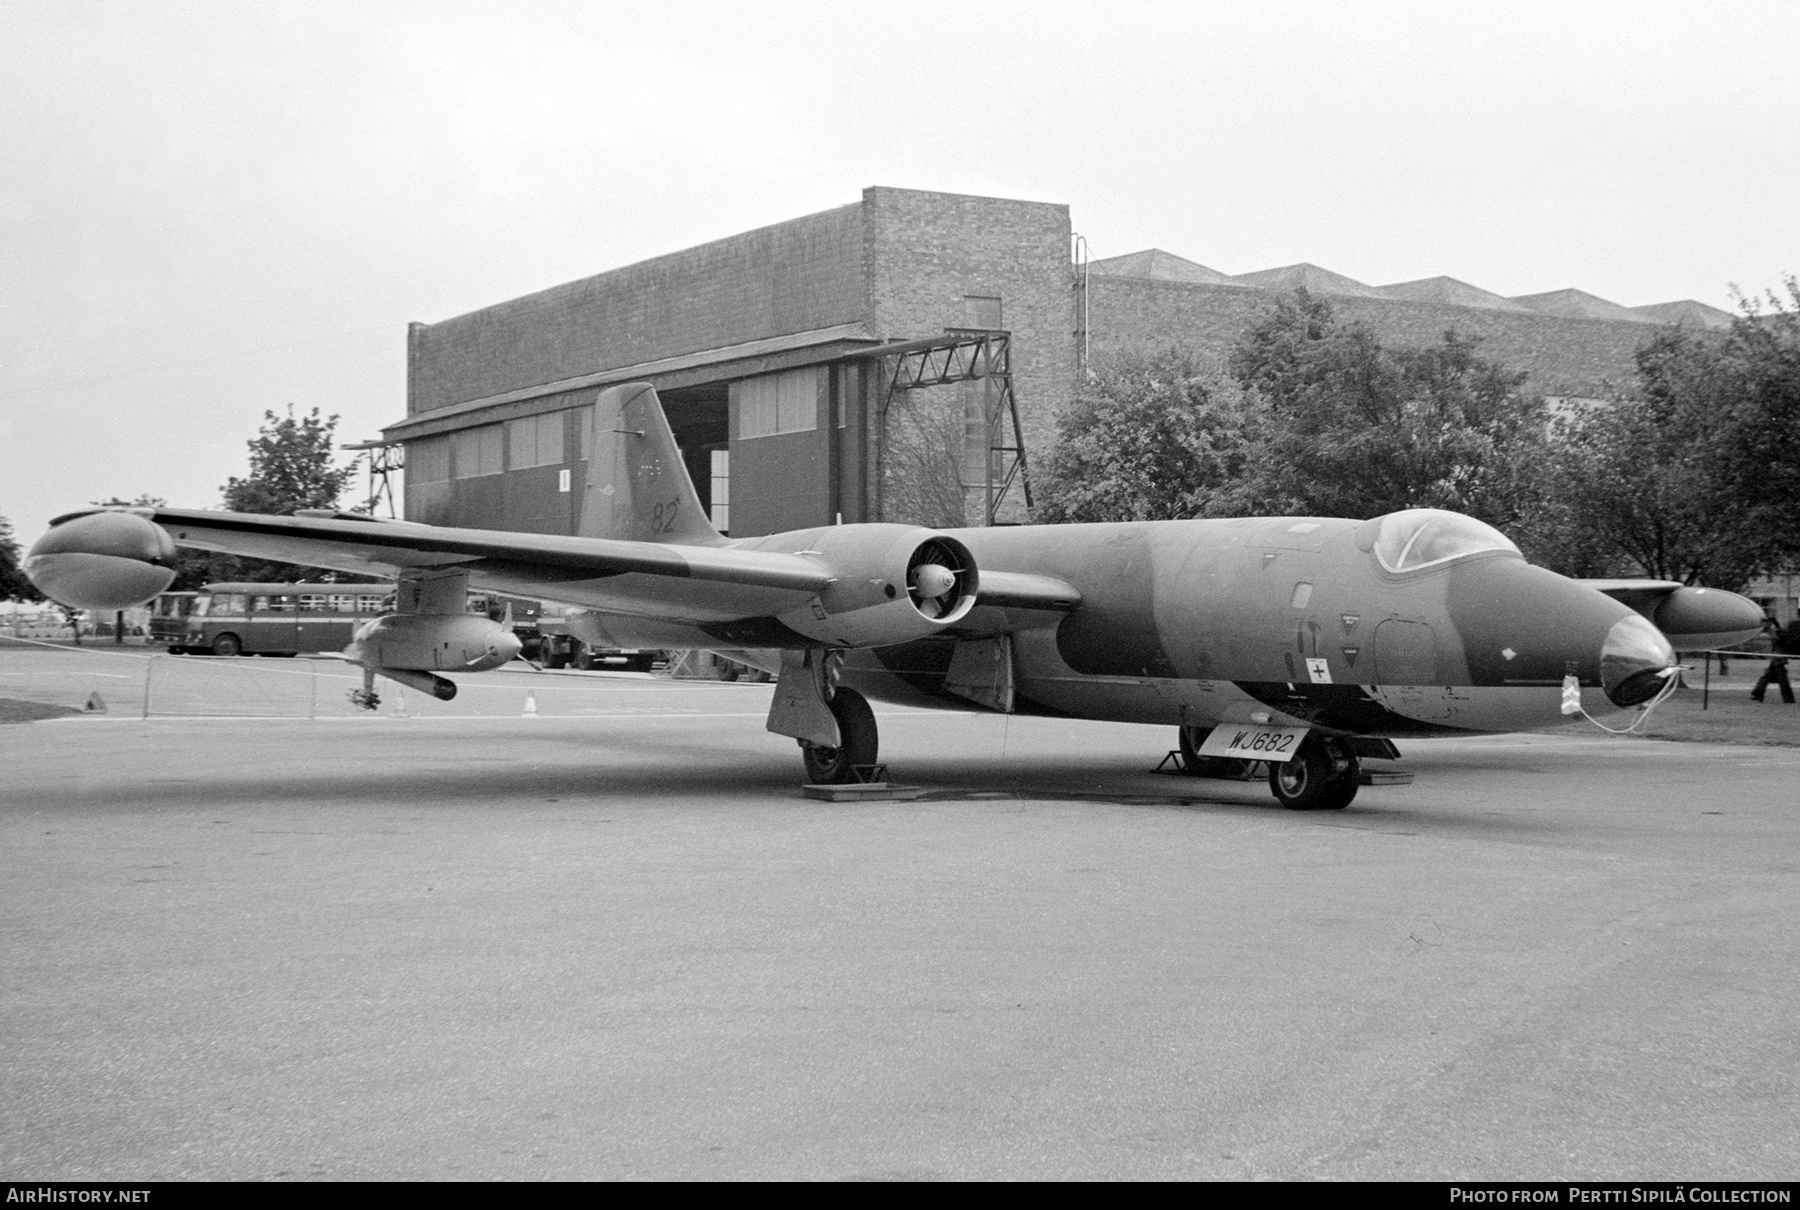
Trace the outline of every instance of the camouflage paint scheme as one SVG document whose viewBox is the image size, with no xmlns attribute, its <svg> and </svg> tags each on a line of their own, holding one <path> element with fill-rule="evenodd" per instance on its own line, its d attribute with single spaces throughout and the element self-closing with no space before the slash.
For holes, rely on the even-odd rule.
<svg viewBox="0 0 1800 1210">
<path fill-rule="evenodd" d="M 1027 571 L 1064 580 L 1081 592 L 1081 608 L 1053 621 L 1016 614 L 1004 625 L 1013 635 L 1017 712 L 1196 727 L 1251 722 L 1254 713 L 1273 709 L 1290 722 L 1355 734 L 1394 736 L 1513 730 L 1559 723 L 1562 678 L 1572 671 L 1582 682 L 1584 705 L 1596 714 L 1617 709 L 1601 694 L 1601 652 L 1610 629 L 1634 611 L 1578 583 L 1528 564 L 1513 551 L 1486 551 L 1416 571 L 1390 573 L 1372 553 L 1376 522 L 1318 518 L 1256 518 L 949 531 L 968 546 L 983 572 Z M 850 655 L 843 678 L 874 699 L 968 709 L 969 701 L 942 688 L 955 640 L 945 637 Z M 1323 675 L 1308 668 L 1307 659 L 1326 661 Z"/>
<path fill-rule="evenodd" d="M 54 600 L 108 611 L 152 597 L 170 582 L 176 545 L 398 578 L 402 600 L 449 602 L 471 587 L 568 604 L 570 632 L 596 646 L 714 649 L 781 674 L 768 726 L 817 750 L 849 744 L 847 727 L 874 743 L 872 715 L 846 722 L 833 680 L 889 702 L 1206 728 L 1223 723 L 1304 725 L 1323 735 L 1403 736 L 1528 729 L 1565 721 L 1565 677 L 1578 680 L 1582 707 L 1597 714 L 1640 703 L 1668 682 L 1675 652 L 1645 616 L 1710 638 L 1757 631 L 1761 611 L 1735 594 L 1643 581 L 1619 582 L 1639 608 L 1527 563 L 1500 533 L 1458 514 L 1415 510 L 1366 521 L 1287 517 L 943 530 L 880 523 L 831 527 L 732 541 L 717 534 L 702 511 L 653 388 L 637 383 L 603 390 L 596 401 L 581 537 L 438 527 L 338 514 L 279 517 L 174 509 L 88 510 L 58 518 L 26 558 L 26 572 Z M 429 647 L 432 627 L 460 610 L 420 605 L 405 628 Z M 406 684 L 432 669 L 375 666 L 366 643 L 359 663 Z"/>
</svg>

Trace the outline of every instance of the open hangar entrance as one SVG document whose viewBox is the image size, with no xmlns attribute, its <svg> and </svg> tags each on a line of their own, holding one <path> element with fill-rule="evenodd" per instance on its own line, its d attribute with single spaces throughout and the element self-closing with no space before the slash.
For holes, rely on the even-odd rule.
<svg viewBox="0 0 1800 1210">
<path fill-rule="evenodd" d="M 963 330 L 921 340 L 870 345 L 815 363 L 698 388 L 660 392 L 687 466 L 717 527 L 737 538 L 845 522 L 892 521 L 943 527 L 992 524 L 1024 519 L 1030 506 L 1029 484 L 1010 361 L 1009 332 Z"/>
<path fill-rule="evenodd" d="M 701 503 L 721 531 L 737 538 L 840 523 L 887 520 L 943 527 L 1022 520 L 1031 501 L 1010 367 L 1010 333 L 960 330 L 918 341 L 823 349 L 783 365 L 728 363 L 632 376 L 655 385 Z M 602 386 L 509 401 L 479 423 L 427 417 L 446 427 L 403 439 L 406 516 L 426 523 L 566 534 L 579 532 L 590 440 L 586 412 Z M 387 496 L 386 472 L 397 469 L 399 442 L 374 447 L 383 480 L 371 497 Z"/>
</svg>

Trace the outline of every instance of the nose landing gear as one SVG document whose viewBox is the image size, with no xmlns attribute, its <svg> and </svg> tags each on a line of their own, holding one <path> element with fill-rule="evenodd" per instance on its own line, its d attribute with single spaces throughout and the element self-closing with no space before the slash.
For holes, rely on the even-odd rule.
<svg viewBox="0 0 1800 1210">
<path fill-rule="evenodd" d="M 1360 759 L 1350 742 L 1338 737 L 1307 735 L 1296 754 L 1286 762 L 1267 762 L 1201 755 L 1200 750 L 1212 728 L 1184 726 L 1178 729 L 1181 771 L 1190 776 L 1252 780 L 1258 764 L 1266 764 L 1271 792 L 1284 807 L 1295 810 L 1330 810 L 1346 808 L 1357 794 L 1362 779 Z"/>
<path fill-rule="evenodd" d="M 1272 793 L 1285 808 L 1296 810 L 1332 810 L 1345 808 L 1356 797 L 1360 782 L 1360 762 L 1354 751 L 1342 739 L 1309 735 L 1295 756 L 1286 762 L 1272 762 L 1269 766 L 1269 782 Z"/>
</svg>

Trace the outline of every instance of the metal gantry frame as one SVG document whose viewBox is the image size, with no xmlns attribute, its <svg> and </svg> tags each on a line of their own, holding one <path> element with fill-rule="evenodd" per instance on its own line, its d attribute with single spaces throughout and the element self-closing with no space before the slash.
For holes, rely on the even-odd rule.
<svg viewBox="0 0 1800 1210">
<path fill-rule="evenodd" d="M 374 442 L 341 445 L 341 449 L 366 454 L 369 491 L 364 506 L 370 516 L 376 516 L 379 504 L 385 500 L 390 518 L 398 518 L 390 474 L 404 470 L 404 445 L 400 442 Z"/>
<path fill-rule="evenodd" d="M 970 381 L 992 381 L 998 396 L 987 410 L 987 456 L 984 460 L 985 525 L 994 525 L 1004 500 L 1016 481 L 1028 510 L 1033 506 L 1022 431 L 1014 391 L 1010 360 L 1010 333 L 1002 330 L 951 329 L 939 337 L 875 347 L 859 352 L 860 357 L 881 359 L 884 368 L 877 427 L 880 455 L 885 456 L 887 417 L 895 397 L 906 392 Z"/>
</svg>

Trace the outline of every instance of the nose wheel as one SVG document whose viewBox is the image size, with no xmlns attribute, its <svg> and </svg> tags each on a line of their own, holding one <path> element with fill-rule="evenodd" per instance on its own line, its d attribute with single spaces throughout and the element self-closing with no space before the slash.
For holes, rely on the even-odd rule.
<svg viewBox="0 0 1800 1210">
<path fill-rule="evenodd" d="M 1354 751 L 1342 740 L 1311 735 L 1304 740 L 1299 751 L 1289 761 L 1269 763 L 1269 782 L 1272 793 L 1285 808 L 1296 810 L 1329 810 L 1346 808 L 1355 797 L 1360 783 L 1360 763 Z"/>
</svg>

